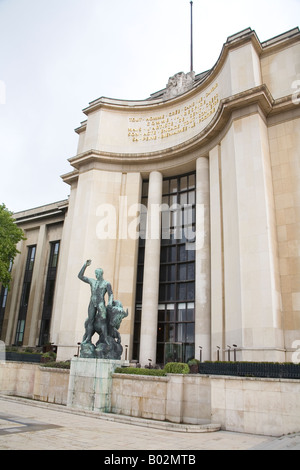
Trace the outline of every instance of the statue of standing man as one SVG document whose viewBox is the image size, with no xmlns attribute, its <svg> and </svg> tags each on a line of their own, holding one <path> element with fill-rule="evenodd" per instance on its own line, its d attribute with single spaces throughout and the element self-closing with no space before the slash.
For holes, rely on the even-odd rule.
<svg viewBox="0 0 300 470">
<path fill-rule="evenodd" d="M 95 273 L 96 279 L 89 278 L 84 275 L 86 268 L 91 265 L 91 260 L 87 260 L 78 274 L 78 278 L 84 282 L 89 284 L 91 288 L 91 296 L 88 311 L 88 317 L 85 323 L 85 334 L 83 338 L 82 344 L 86 344 L 91 343 L 92 336 L 95 332 L 95 327 L 94 327 L 96 316 L 101 329 L 104 340 L 107 345 L 109 345 L 108 336 L 108 332 L 107 311 L 105 303 L 105 295 L 108 294 L 108 306 L 112 306 L 114 299 L 111 284 L 103 279 L 103 269 L 96 269 Z"/>
</svg>

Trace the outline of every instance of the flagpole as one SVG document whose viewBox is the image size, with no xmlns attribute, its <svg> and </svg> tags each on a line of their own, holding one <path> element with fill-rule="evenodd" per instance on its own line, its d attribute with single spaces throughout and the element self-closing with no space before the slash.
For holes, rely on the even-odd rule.
<svg viewBox="0 0 300 470">
<path fill-rule="evenodd" d="M 193 70 L 193 1 L 190 1 L 191 7 L 191 73 Z"/>
</svg>

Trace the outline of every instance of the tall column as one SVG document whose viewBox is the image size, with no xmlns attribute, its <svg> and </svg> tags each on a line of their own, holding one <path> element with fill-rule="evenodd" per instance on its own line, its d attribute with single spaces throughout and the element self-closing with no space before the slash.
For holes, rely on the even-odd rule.
<svg viewBox="0 0 300 470">
<path fill-rule="evenodd" d="M 148 200 L 147 229 L 147 236 L 145 250 L 144 275 L 142 309 L 140 344 L 140 362 L 142 366 L 148 363 L 148 359 L 152 360 L 154 365 L 156 358 L 157 332 L 158 309 L 159 291 L 160 258 L 161 238 L 161 217 L 160 206 L 162 202 L 162 186 L 163 178 L 161 173 L 155 171 L 150 174 Z"/>
<path fill-rule="evenodd" d="M 203 349 L 202 360 L 210 360 L 211 356 L 211 304 L 210 297 L 211 293 L 210 276 L 210 195 L 209 172 L 209 162 L 208 158 L 202 157 L 197 160 L 197 169 L 196 180 L 197 184 L 196 191 L 196 204 L 197 202 L 196 225 L 196 295 L 195 324 L 195 354 L 197 359 L 199 356 L 199 346 Z"/>
</svg>

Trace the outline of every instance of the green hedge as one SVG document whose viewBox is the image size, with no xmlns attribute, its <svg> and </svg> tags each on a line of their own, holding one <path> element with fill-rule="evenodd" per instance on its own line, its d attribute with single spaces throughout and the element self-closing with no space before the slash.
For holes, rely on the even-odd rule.
<svg viewBox="0 0 300 470">
<path fill-rule="evenodd" d="M 53 362 L 48 362 L 40 364 L 42 367 L 49 368 L 69 369 L 70 369 L 70 361 L 61 362 L 51 361 Z"/>
<path fill-rule="evenodd" d="M 171 363 L 167 363 L 164 368 L 165 373 L 176 374 L 189 374 L 190 370 L 188 364 L 183 363 L 169 362 Z"/>
<path fill-rule="evenodd" d="M 149 376 L 165 376 L 166 374 L 164 370 L 154 369 L 146 369 L 131 367 L 118 367 L 120 368 L 116 368 L 115 373 L 127 374 L 131 374 Z"/>
<path fill-rule="evenodd" d="M 126 367 L 116 368 L 115 373 L 129 374 L 149 376 L 165 376 L 168 374 L 188 374 L 190 371 L 188 364 L 180 363 L 168 363 L 163 370 L 157 369 L 146 369 L 131 367 Z"/>
</svg>

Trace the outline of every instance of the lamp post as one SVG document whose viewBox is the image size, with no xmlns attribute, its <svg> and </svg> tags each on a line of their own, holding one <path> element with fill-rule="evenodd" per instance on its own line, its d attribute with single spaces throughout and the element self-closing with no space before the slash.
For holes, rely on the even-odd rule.
<svg viewBox="0 0 300 470">
<path fill-rule="evenodd" d="M 230 357 L 231 350 L 231 346 L 227 345 L 228 351 L 228 359 L 229 363 L 231 358 Z"/>
<path fill-rule="evenodd" d="M 237 346 L 236 344 L 233 344 L 234 350 L 234 362 L 236 362 L 236 356 L 237 348 L 236 350 Z"/>
<path fill-rule="evenodd" d="M 200 346 L 199 345 L 200 355 L 200 363 L 202 363 L 202 352 L 203 348 Z"/>
</svg>

